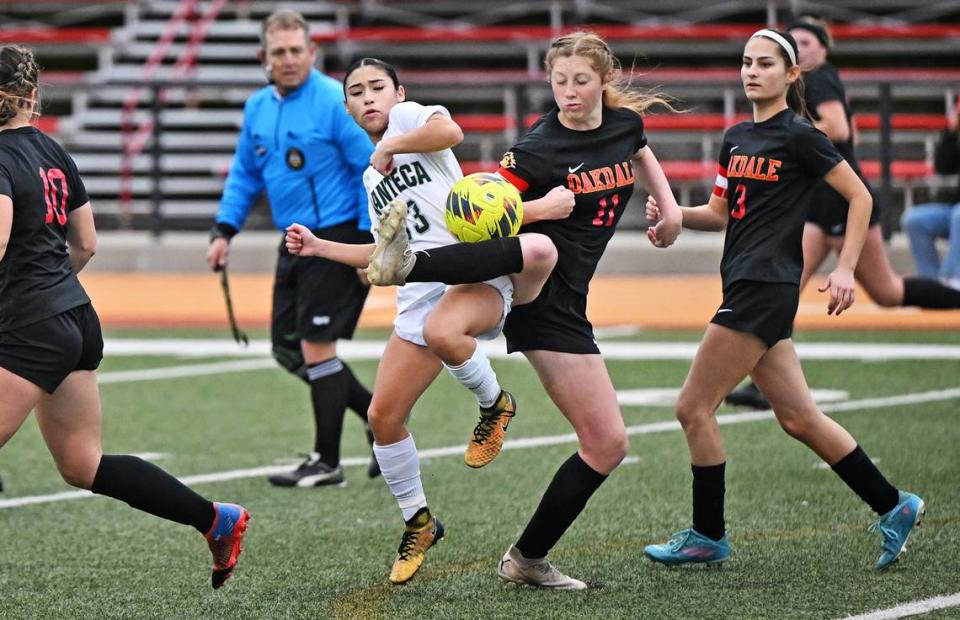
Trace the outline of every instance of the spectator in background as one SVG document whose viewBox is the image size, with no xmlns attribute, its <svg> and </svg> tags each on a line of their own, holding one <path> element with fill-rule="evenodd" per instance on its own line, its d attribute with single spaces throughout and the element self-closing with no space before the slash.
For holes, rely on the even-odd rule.
<svg viewBox="0 0 960 620">
<path fill-rule="evenodd" d="M 955 289 L 960 289 L 960 189 L 953 191 L 947 201 L 918 205 L 905 211 L 902 220 L 902 227 L 909 237 L 912 255 L 919 275 L 928 278 L 938 278 L 945 284 Z M 934 166 L 937 173 L 943 175 L 952 175 L 960 172 L 960 143 L 958 139 L 958 120 L 960 97 L 958 97 L 952 113 L 948 115 L 948 126 L 943 132 L 935 151 Z M 936 247 L 937 238 L 949 240 L 949 246 L 946 256 L 942 262 Z"/>
<path fill-rule="evenodd" d="M 295 11 L 279 10 L 267 17 L 262 26 L 259 58 L 272 83 L 253 94 L 245 104 L 243 124 L 212 234 L 207 259 L 211 269 L 218 270 L 227 266 L 229 240 L 240 231 L 257 197 L 266 190 L 275 226 L 282 231 L 296 221 L 306 225 L 319 237 L 347 243 L 372 242 L 362 178 L 374 148 L 370 140 L 345 111 L 341 84 L 315 70 L 316 51 L 305 18 Z M 340 444 L 344 414 L 348 406 L 363 419 L 369 443 L 373 441 L 366 418 L 372 394 L 358 382 L 349 367 L 337 357 L 336 340 L 352 336 L 369 289 L 355 269 L 323 259 L 296 257 L 287 252 L 281 235 L 274 285 L 271 332 L 274 357 L 280 365 L 310 385 L 316 428 L 314 449 L 294 471 L 268 477 L 272 485 L 303 487 L 343 483 L 344 478 L 340 462 Z M 380 473 L 374 459 L 367 473 L 373 478 Z"/>
</svg>

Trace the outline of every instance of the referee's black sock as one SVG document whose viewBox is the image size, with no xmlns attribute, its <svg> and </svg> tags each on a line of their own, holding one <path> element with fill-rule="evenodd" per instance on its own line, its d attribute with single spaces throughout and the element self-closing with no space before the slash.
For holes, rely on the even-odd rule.
<svg viewBox="0 0 960 620">
<path fill-rule="evenodd" d="M 213 504 L 160 468 L 139 458 L 128 455 L 102 455 L 91 489 L 95 493 L 123 501 L 134 508 L 165 519 L 193 527 L 205 535 L 212 527 L 215 515 Z"/>
<path fill-rule="evenodd" d="M 315 451 L 319 453 L 322 462 L 332 467 L 338 466 L 340 461 L 340 444 L 349 388 L 344 364 L 337 356 L 319 363 L 308 365 L 307 375 L 310 382 L 312 402 L 316 426 Z"/>
<path fill-rule="evenodd" d="M 960 291 L 944 285 L 933 279 L 917 277 L 904 277 L 904 290 L 902 306 L 909 307 L 917 307 L 931 309 L 953 309 L 960 308 Z"/>
<path fill-rule="evenodd" d="M 725 482 L 725 463 L 711 466 L 701 466 L 691 465 L 693 476 L 692 494 L 693 498 L 693 528 L 699 533 L 713 540 L 718 541 L 724 536 L 725 531 L 724 508 Z"/>
<path fill-rule="evenodd" d="M 882 474 L 859 445 L 854 450 L 832 466 L 833 471 L 865 502 L 879 515 L 884 515 L 895 507 L 899 501 L 899 492 Z"/>
<path fill-rule="evenodd" d="M 496 277 L 520 272 L 523 268 L 523 256 L 519 237 L 507 237 L 487 240 L 475 243 L 462 243 L 417 251 L 415 264 L 406 278 L 406 282 L 440 282 L 450 284 L 458 284 L 482 282 Z"/>
<path fill-rule="evenodd" d="M 561 465 L 547 489 L 536 511 L 515 545 L 525 558 L 534 559 L 545 557 L 550 550 L 582 511 L 591 496 L 608 477 L 597 472 L 584 462 L 577 452 Z"/>
<path fill-rule="evenodd" d="M 359 382 L 348 365 L 344 364 L 343 367 L 348 392 L 347 397 L 347 406 L 352 410 L 366 423 L 368 420 L 368 412 L 372 398 L 371 392 Z"/>
</svg>

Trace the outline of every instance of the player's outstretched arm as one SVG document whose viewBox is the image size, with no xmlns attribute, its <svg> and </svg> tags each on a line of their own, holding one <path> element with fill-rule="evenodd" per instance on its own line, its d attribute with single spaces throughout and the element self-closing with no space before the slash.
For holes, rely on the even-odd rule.
<svg viewBox="0 0 960 620">
<path fill-rule="evenodd" d="M 728 218 L 726 199 L 713 195 L 707 204 L 691 207 L 679 207 L 683 218 L 682 222 L 683 227 L 694 230 L 711 231 L 720 231 L 725 229 Z M 648 197 L 646 205 L 646 216 L 649 221 L 657 223 L 660 219 L 660 209 L 656 200 L 652 195 Z"/>
<path fill-rule="evenodd" d="M 636 153 L 633 158 L 633 164 L 645 187 L 659 208 L 658 218 L 653 226 L 649 227 L 647 233 L 648 238 L 654 246 L 663 248 L 668 247 L 674 243 L 682 228 L 683 215 L 677 204 L 661 166 L 649 146 L 645 146 Z"/>
<path fill-rule="evenodd" d="M 311 256 L 325 258 L 343 264 L 357 268 L 364 268 L 368 266 L 369 259 L 375 248 L 375 244 L 346 244 L 318 238 L 305 226 L 295 223 L 286 228 L 285 243 L 289 253 L 300 256 Z"/>
</svg>

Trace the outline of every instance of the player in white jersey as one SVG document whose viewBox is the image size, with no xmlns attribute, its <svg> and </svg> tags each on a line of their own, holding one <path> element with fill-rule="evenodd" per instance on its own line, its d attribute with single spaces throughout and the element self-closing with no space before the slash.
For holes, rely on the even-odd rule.
<svg viewBox="0 0 960 620">
<path fill-rule="evenodd" d="M 411 272 L 398 290 L 398 313 L 391 336 L 379 364 L 369 416 L 375 438 L 374 451 L 386 481 L 401 508 L 406 527 L 389 580 L 400 584 L 412 578 L 422 563 L 427 550 L 443 536 L 443 525 L 429 512 L 420 476 L 418 454 L 406 422 L 415 402 L 437 376 L 443 366 L 477 396 L 482 412 L 464 459 L 469 466 L 480 467 L 493 460 L 502 445 L 504 431 L 517 407 L 512 396 L 499 388 L 496 376 L 476 339 L 496 337 L 512 304 L 525 304 L 536 298 L 557 260 L 556 249 L 546 235 L 530 234 L 478 243 L 446 260 L 443 248 L 457 242 L 445 225 L 443 212 L 447 194 L 463 173 L 450 148 L 462 141 L 463 133 L 443 106 L 426 106 L 407 101 L 392 65 L 365 57 L 348 68 L 344 81 L 347 110 L 377 145 L 363 179 L 374 221 L 379 220 L 379 231 L 387 236 L 405 225 L 412 249 L 418 251 L 417 272 Z M 297 223 L 288 229 L 287 246 L 292 254 L 320 256 L 360 268 L 367 267 L 374 245 L 347 245 L 319 239 Z M 572 192 L 559 188 L 546 197 L 525 205 L 526 220 L 566 218 L 574 204 Z"/>
</svg>

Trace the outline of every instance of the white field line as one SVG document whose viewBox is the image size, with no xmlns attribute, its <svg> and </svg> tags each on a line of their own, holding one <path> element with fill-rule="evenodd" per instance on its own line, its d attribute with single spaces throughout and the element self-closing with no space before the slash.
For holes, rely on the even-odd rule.
<svg viewBox="0 0 960 620">
<path fill-rule="evenodd" d="M 112 339 L 106 339 L 104 352 L 107 357 L 157 355 L 188 357 L 269 357 L 271 346 L 268 340 L 253 340 L 248 348 L 243 348 L 228 339 Z M 801 359 L 841 359 L 873 361 L 899 359 L 932 360 L 960 359 L 960 345 L 942 345 L 909 343 L 893 344 L 879 343 L 822 342 L 818 343 L 798 343 L 796 347 Z M 613 342 L 601 341 L 598 346 L 605 358 L 620 360 L 692 360 L 698 346 L 698 342 Z M 376 360 L 381 357 L 385 346 L 385 341 L 366 341 L 355 340 L 338 342 L 338 355 L 346 360 Z M 481 342 L 488 356 L 497 359 L 507 358 L 503 339 Z M 523 359 L 521 354 L 511 354 L 509 359 Z"/>
<path fill-rule="evenodd" d="M 937 610 L 960 606 L 960 592 L 954 594 L 934 597 L 907 603 L 887 609 L 879 610 L 856 616 L 847 616 L 844 620 L 892 620 L 926 613 Z"/>
<path fill-rule="evenodd" d="M 157 368 L 99 373 L 97 381 L 101 384 L 120 383 L 200 376 L 245 371 L 279 368 L 276 362 L 271 357 L 200 364 L 192 364 Z"/>
<path fill-rule="evenodd" d="M 950 389 L 821 405 L 821 409 L 826 412 L 881 408 L 948 400 L 960 398 L 960 388 Z M 185 484 L 192 485 L 265 476 L 290 470 L 290 465 L 274 465 L 253 468 L 187 476 L 180 479 Z M 44 495 L 20 497 L 0 500 L 0 509 L 14 508 L 29 505 L 88 498 L 95 496 L 87 491 L 68 491 Z M 576 443 L 578 439 L 574 433 L 534 437 L 508 440 L 504 444 L 503 449 L 508 450 Z M 728 425 L 769 420 L 775 417 L 770 410 L 720 415 L 716 417 L 720 425 Z M 680 424 L 675 420 L 627 426 L 627 435 L 640 435 L 676 431 L 680 430 Z M 458 445 L 445 447 L 422 449 L 419 454 L 422 460 L 463 454 L 466 445 Z M 341 460 L 344 466 L 367 465 L 370 457 L 350 457 Z"/>
</svg>

